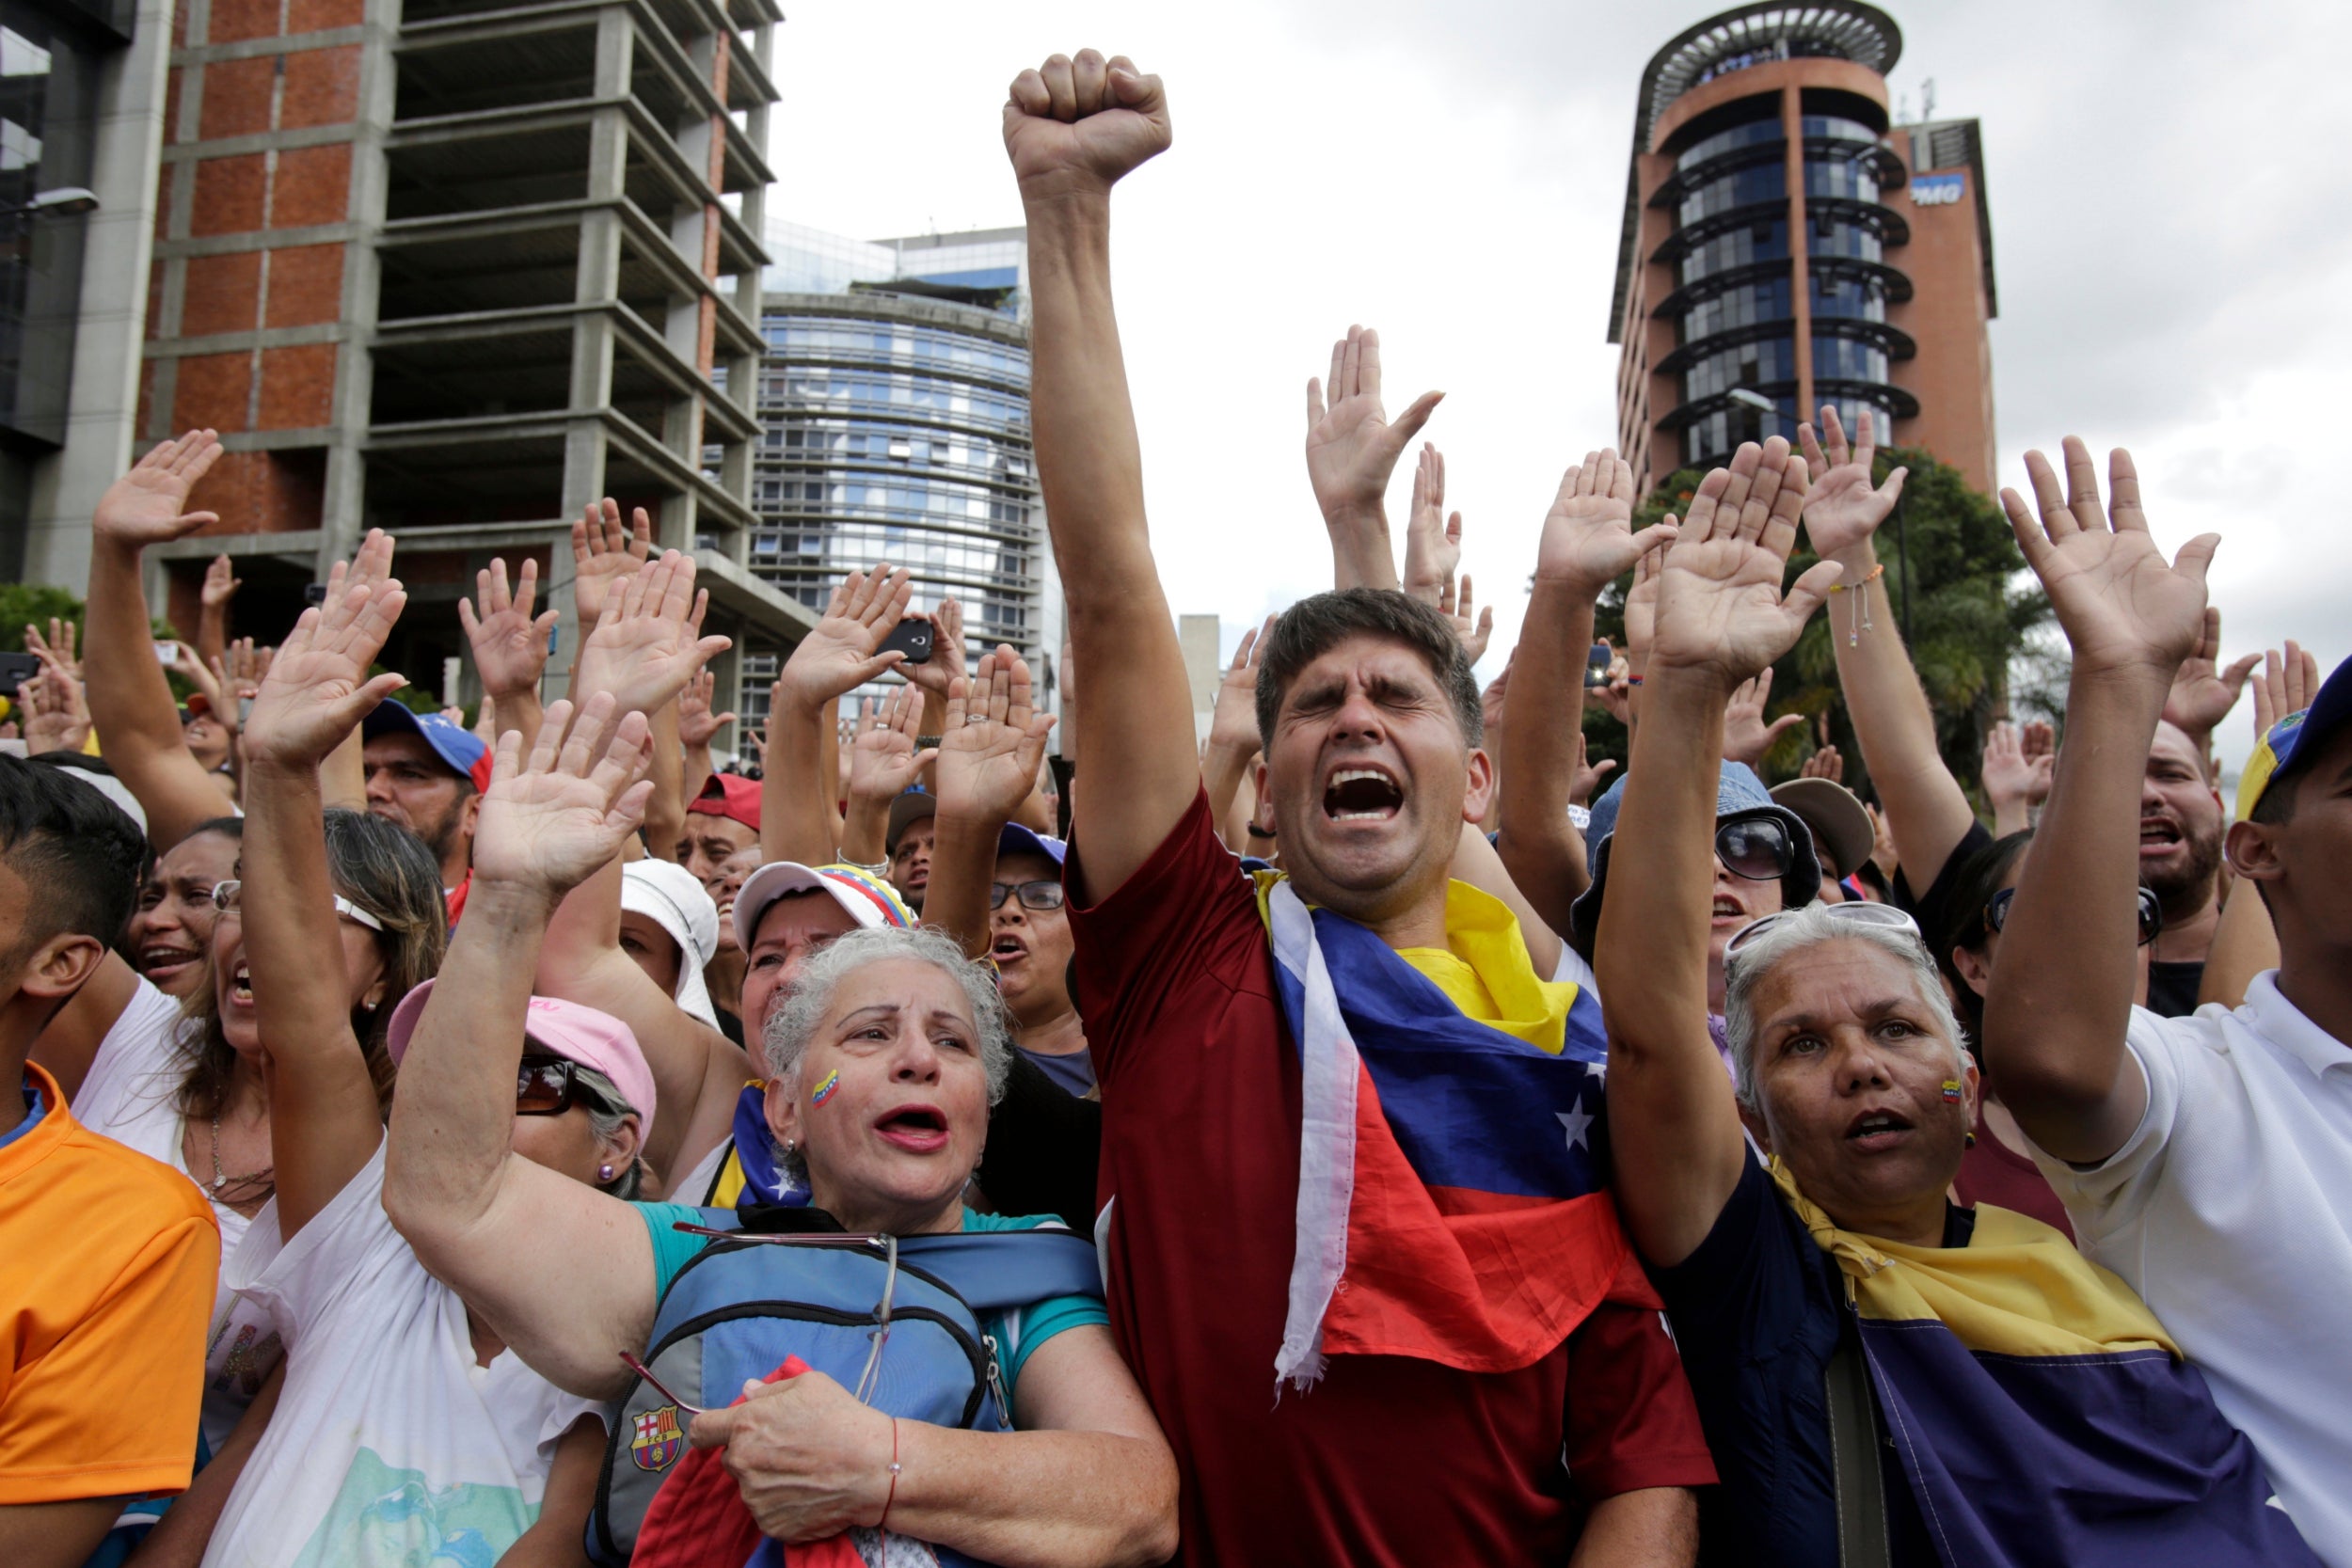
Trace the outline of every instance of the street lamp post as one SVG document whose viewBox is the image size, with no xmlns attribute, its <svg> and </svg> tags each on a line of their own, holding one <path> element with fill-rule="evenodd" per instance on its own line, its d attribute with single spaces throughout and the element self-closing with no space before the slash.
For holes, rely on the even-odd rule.
<svg viewBox="0 0 2352 1568">
<path fill-rule="evenodd" d="M 1899 613 L 1901 632 L 1906 647 L 1912 645 L 1911 595 L 1903 498 L 1899 495 L 1893 514 L 1898 553 L 1898 568 L 1900 592 Z M 1774 400 L 1752 388 L 1734 388 L 1726 390 L 1725 397 L 1731 404 L 1788 423 L 1792 441 L 1797 436 L 1798 422 L 1783 413 Z"/>
<path fill-rule="evenodd" d="M 0 218 L 25 216 L 72 216 L 87 214 L 101 205 L 95 193 L 84 187 L 69 186 L 37 192 L 28 201 L 0 205 Z"/>
</svg>

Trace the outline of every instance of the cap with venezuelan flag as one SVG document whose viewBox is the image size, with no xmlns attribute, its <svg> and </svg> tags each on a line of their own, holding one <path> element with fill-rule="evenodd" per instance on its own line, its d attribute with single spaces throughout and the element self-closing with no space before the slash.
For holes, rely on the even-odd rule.
<svg viewBox="0 0 2352 1568">
<path fill-rule="evenodd" d="M 2237 800 L 2237 814 L 2240 818 L 2249 817 L 2273 778 L 2321 744 L 2352 717 L 2352 658 L 2347 658 L 2331 673 L 2309 707 L 2276 721 L 2255 750 L 2242 773 Z"/>
</svg>

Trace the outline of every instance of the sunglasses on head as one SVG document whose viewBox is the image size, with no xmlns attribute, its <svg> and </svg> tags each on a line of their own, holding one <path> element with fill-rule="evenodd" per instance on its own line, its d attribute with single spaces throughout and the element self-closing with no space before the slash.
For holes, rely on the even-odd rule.
<svg viewBox="0 0 2352 1568">
<path fill-rule="evenodd" d="M 519 1060 L 516 1109 L 517 1116 L 557 1116 L 580 1103 L 591 1109 L 611 1110 L 600 1092 L 578 1080 L 580 1065 L 562 1056 L 528 1052 Z"/>
<path fill-rule="evenodd" d="M 1750 880 L 1777 880 L 1786 877 L 1795 864 L 1796 844 L 1786 824 L 1775 816 L 1758 812 L 1753 815 L 1734 815 L 1718 820 L 1713 841 L 1717 858 L 1731 874 Z"/>
<path fill-rule="evenodd" d="M 2144 886 L 2137 889 L 2137 945 L 2146 946 L 2154 941 L 2162 927 L 2160 901 L 2153 890 Z M 2005 888 L 1995 893 L 1986 904 L 1983 912 L 1983 924 L 1987 933 L 1998 933 L 2004 928 L 2015 892 L 2015 888 Z"/>
<path fill-rule="evenodd" d="M 1915 939 L 1920 937 L 1918 927 L 1909 914 L 1892 905 L 1859 901 L 1810 906 L 1842 923 L 1856 926 L 1868 926 L 1905 932 Z M 1785 911 L 1761 917 L 1737 930 L 1725 946 L 1724 958 L 1727 964 L 1764 934 L 1805 911 Z"/>
<path fill-rule="evenodd" d="M 990 908 L 994 909 L 1003 907 L 1008 897 L 1016 895 L 1022 908 L 1031 911 L 1050 911 L 1062 908 L 1064 903 L 1064 885 L 1058 880 L 1041 879 L 1018 884 L 992 883 Z"/>
<path fill-rule="evenodd" d="M 210 891 L 210 900 L 217 911 L 226 914 L 241 914 L 241 879 L 230 879 L 215 884 Z M 349 919 L 373 931 L 383 933 L 384 927 L 379 919 L 348 898 L 337 894 L 332 900 L 339 916 Z"/>
</svg>

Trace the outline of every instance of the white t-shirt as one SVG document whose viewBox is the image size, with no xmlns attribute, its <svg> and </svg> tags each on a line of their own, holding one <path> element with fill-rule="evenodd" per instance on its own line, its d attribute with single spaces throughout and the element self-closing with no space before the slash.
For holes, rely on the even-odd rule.
<svg viewBox="0 0 2352 1568">
<path fill-rule="evenodd" d="M 142 978 L 135 994 L 101 1043 L 70 1109 L 81 1124 L 194 1179 L 183 1158 L 183 1120 L 177 1099 L 188 1060 L 179 1045 L 184 1026 L 179 1000 Z M 209 1452 L 217 1452 L 282 1355 L 283 1346 L 266 1313 L 243 1303 L 224 1282 L 217 1291 L 208 1338 L 206 1378 L 199 1425 Z M 235 1249 L 252 1222 L 230 1206 L 215 1201 L 224 1259 Z"/>
<path fill-rule="evenodd" d="M 582 1415 L 602 1416 L 603 1403 L 562 1392 L 504 1350 L 486 1368 L 477 1365 L 465 1307 L 455 1293 L 427 1274 L 382 1210 L 385 1150 L 380 1143 L 370 1164 L 289 1243 L 280 1244 L 274 1199 L 224 1264 L 224 1279 L 274 1316 L 289 1348 L 288 1378 L 268 1428 L 239 1479 L 210 1542 L 204 1563 L 250 1568 L 391 1568 L 435 1561 L 493 1562 L 536 1520 L 557 1441 Z"/>
<path fill-rule="evenodd" d="M 2235 1013 L 2212 1005 L 2176 1020 L 2134 1008 L 2126 1042 L 2148 1085 L 2148 1106 L 2140 1124 L 2113 1157 L 2080 1170 L 2035 1150 L 2036 1160 L 2068 1210 L 2082 1251 L 2129 1282 L 2206 1377 L 2220 1411 L 2252 1441 L 2282 1504 L 2314 1551 L 2334 1568 L 2352 1568 L 2352 1048 L 2330 1037 L 2277 991 L 2274 972 L 2256 978 Z"/>
</svg>

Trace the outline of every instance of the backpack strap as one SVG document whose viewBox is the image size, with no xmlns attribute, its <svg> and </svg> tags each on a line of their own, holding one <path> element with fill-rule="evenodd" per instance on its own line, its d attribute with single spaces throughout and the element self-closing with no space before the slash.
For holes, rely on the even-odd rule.
<svg viewBox="0 0 2352 1568">
<path fill-rule="evenodd" d="M 1024 1307 L 1050 1296 L 1085 1295 L 1102 1299 L 1104 1293 L 1092 1241 L 1060 1227 L 1009 1231 L 957 1232 L 901 1239 L 900 1260 L 942 1280 L 977 1311 L 987 1312 Z"/>
<path fill-rule="evenodd" d="M 1826 1366 L 1824 1377 L 1835 1480 L 1840 1568 L 1889 1568 L 1892 1562 L 1879 1452 L 1882 1437 L 1860 1336 L 1850 1319 Z"/>
</svg>

